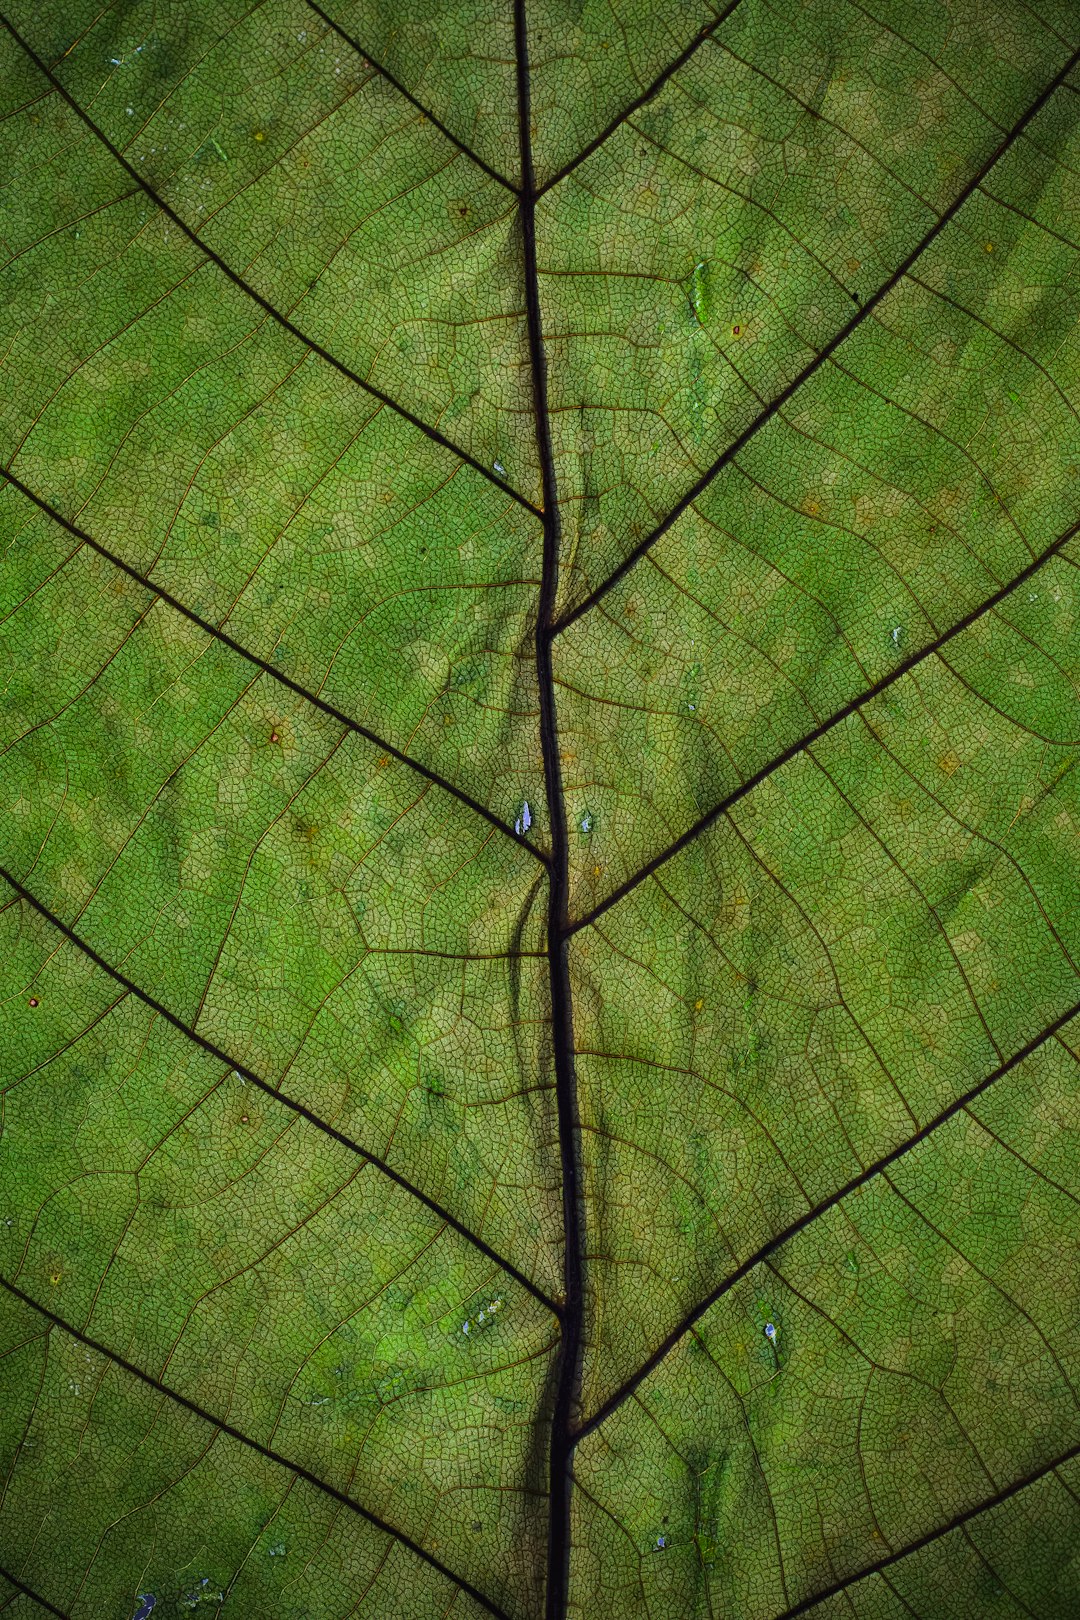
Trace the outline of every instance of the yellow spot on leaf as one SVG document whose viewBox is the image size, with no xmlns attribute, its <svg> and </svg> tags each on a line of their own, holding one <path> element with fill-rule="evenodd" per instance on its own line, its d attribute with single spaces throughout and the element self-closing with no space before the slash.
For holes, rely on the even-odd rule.
<svg viewBox="0 0 1080 1620">
<path fill-rule="evenodd" d="M 951 777 L 959 767 L 961 762 L 958 756 L 951 749 L 939 759 L 938 763 L 939 767 L 946 775 Z"/>
</svg>

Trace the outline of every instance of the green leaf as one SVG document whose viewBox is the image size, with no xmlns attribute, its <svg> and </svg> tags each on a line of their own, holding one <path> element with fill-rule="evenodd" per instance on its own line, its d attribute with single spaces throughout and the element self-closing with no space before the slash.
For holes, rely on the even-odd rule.
<svg viewBox="0 0 1080 1620">
<path fill-rule="evenodd" d="M 1072 0 L 732 0 L 556 0 L 71 6 L 17 0 L 0 31 L 4 264 L 0 319 L 0 660 L 0 1608 L 31 1620 L 139 1620 L 194 1611 L 271 1620 L 624 1617 L 673 1620 L 1064 1615 L 1080 1604 L 1080 929 L 1075 902 L 1080 864 L 1080 23 Z"/>
</svg>

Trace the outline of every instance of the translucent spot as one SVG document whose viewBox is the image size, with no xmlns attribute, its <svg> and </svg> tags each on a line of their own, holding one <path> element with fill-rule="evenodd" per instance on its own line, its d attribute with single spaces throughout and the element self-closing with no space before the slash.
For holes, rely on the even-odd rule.
<svg viewBox="0 0 1080 1620">
<path fill-rule="evenodd" d="M 330 1397 L 319 1394 L 314 1394 L 302 1403 L 310 1407 L 320 1407 L 324 1406 L 330 1402 Z"/>
<path fill-rule="evenodd" d="M 519 816 L 515 821 L 515 833 L 520 836 L 527 832 L 531 826 L 532 820 L 531 811 L 527 801 L 523 801 L 522 809 Z"/>
<path fill-rule="evenodd" d="M 81 1394 L 81 1386 L 74 1381 L 69 1380 L 68 1385 L 69 1391 L 77 1395 Z"/>
<path fill-rule="evenodd" d="M 125 110 L 127 116 L 134 116 L 134 109 L 131 107 L 127 107 Z"/>
<path fill-rule="evenodd" d="M 505 467 L 498 461 L 493 462 L 493 469 L 499 474 L 505 476 Z"/>
<path fill-rule="evenodd" d="M 666 1537 L 663 1535 L 659 1535 L 656 1539 L 654 1546 L 656 1550 L 663 1550 L 666 1546 Z"/>
<path fill-rule="evenodd" d="M 274 1558 L 284 1557 L 286 1553 L 285 1543 L 281 1542 L 277 1542 L 267 1550 L 269 1557 Z"/>
<path fill-rule="evenodd" d="M 709 317 L 711 306 L 707 276 L 708 261 L 701 261 L 694 268 L 691 284 L 691 303 L 695 314 L 700 324 L 704 325 Z"/>
<path fill-rule="evenodd" d="M 585 834 L 591 833 L 593 825 L 593 818 L 590 812 L 586 812 L 582 817 L 580 823 L 580 830 Z"/>
<path fill-rule="evenodd" d="M 138 1606 L 132 1620 L 148 1620 L 157 1602 L 156 1594 L 150 1592 L 138 1594 L 136 1600 Z"/>
<path fill-rule="evenodd" d="M 213 1589 L 210 1585 L 209 1577 L 202 1577 L 191 1590 L 182 1594 L 179 1599 L 180 1606 L 190 1609 L 194 1609 L 204 1604 L 221 1604 L 224 1600 L 224 1592 L 219 1589 Z"/>
<path fill-rule="evenodd" d="M 461 1330 L 462 1335 L 468 1337 L 473 1329 L 486 1330 L 490 1325 L 492 1320 L 505 1304 L 504 1296 L 498 1296 L 480 1309 L 476 1316 L 468 1319 L 463 1324 Z"/>
<path fill-rule="evenodd" d="M 904 637 L 903 627 L 898 625 L 891 632 L 891 638 L 894 644 L 898 649 L 901 645 Z"/>
<path fill-rule="evenodd" d="M 770 1321 L 764 1325 L 764 1334 L 771 1342 L 775 1341 L 777 1333 L 777 1329 L 774 1323 Z"/>
</svg>

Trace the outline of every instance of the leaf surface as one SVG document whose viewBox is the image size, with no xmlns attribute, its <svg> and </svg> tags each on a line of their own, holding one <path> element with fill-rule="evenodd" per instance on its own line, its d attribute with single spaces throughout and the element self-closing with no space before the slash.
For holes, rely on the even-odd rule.
<svg viewBox="0 0 1080 1620">
<path fill-rule="evenodd" d="M 1079 28 L 1068 0 L 601 4 L 581 0 L 30 6 L 17 0 L 2 29 L 3 193 L 0 822 L 0 1606 L 15 1616 L 521 1617 L 971 1617 L 1069 1613 L 1080 1595 L 1077 1316 L 1080 951 L 1076 912 L 1080 712 Z"/>
</svg>

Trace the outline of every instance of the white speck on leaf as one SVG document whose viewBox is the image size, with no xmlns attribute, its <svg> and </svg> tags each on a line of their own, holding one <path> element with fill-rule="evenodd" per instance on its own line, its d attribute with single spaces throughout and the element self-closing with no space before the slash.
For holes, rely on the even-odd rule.
<svg viewBox="0 0 1080 1620">
<path fill-rule="evenodd" d="M 499 475 L 505 475 L 505 467 L 498 461 L 493 462 L 493 468 Z"/>
<path fill-rule="evenodd" d="M 523 803 L 521 813 L 515 821 L 515 833 L 520 836 L 528 831 L 532 823 L 532 819 L 530 807 L 526 799 Z"/>
<path fill-rule="evenodd" d="M 777 1332 L 776 1325 L 770 1321 L 765 1324 L 764 1329 L 765 1335 L 771 1342 L 775 1340 Z"/>
</svg>

